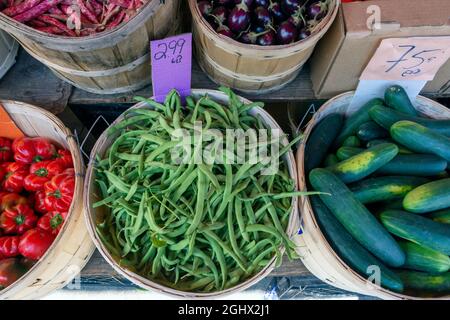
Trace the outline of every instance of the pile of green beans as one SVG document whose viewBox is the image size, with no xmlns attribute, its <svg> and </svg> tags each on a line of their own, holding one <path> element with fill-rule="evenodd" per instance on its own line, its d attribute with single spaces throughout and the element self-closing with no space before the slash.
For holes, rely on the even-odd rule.
<svg viewBox="0 0 450 320">
<path fill-rule="evenodd" d="M 274 175 L 260 175 L 263 163 L 249 164 L 197 164 L 192 160 L 185 164 L 173 164 L 170 151 L 175 146 L 171 134 L 175 128 L 183 128 L 192 133 L 194 121 L 202 121 L 202 130 L 216 129 L 224 133 L 228 129 L 267 129 L 260 117 L 249 115 L 249 110 L 256 106 L 263 107 L 262 103 L 243 104 L 233 92 L 225 87 L 220 89 L 230 97 L 228 107 L 218 103 L 206 95 L 196 100 L 192 97 L 187 97 L 185 107 L 181 104 L 180 96 L 173 90 L 162 104 L 138 97 L 137 101 L 144 101 L 152 108 L 137 108 L 128 110 L 123 121 L 110 128 L 108 133 L 114 137 L 113 142 L 103 157 L 97 156 L 95 175 L 100 201 L 93 204 L 93 208 L 108 207 L 103 220 L 97 223 L 97 232 L 104 245 L 121 266 L 163 285 L 179 290 L 193 292 L 213 292 L 233 287 L 254 275 L 268 265 L 275 255 L 280 264 L 283 246 L 289 258 L 296 258 L 294 244 L 286 234 L 293 197 L 304 193 L 296 192 L 294 181 L 290 178 L 285 161 L 279 161 L 280 169 Z M 279 157 L 285 154 L 300 137 L 280 148 Z M 209 142 L 193 146 L 193 156 Z M 268 129 L 268 141 L 272 138 Z"/>
</svg>

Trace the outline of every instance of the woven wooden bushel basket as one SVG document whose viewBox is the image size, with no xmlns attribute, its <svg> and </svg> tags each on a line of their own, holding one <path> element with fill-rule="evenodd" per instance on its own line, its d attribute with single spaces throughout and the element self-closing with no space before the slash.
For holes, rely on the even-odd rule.
<svg viewBox="0 0 450 320">
<path fill-rule="evenodd" d="M 95 248 L 88 233 L 84 219 L 82 197 L 85 170 L 78 145 L 75 138 L 56 116 L 45 110 L 35 106 L 21 102 L 6 100 L 0 100 L 0 102 L 19 128 L 28 136 L 32 137 L 37 136 L 48 138 L 57 144 L 67 149 L 72 153 L 76 178 L 76 183 L 73 201 L 65 222 L 59 234 L 43 257 L 23 276 L 14 283 L 0 292 L 0 299 L 37 299 L 63 287 L 76 277 L 88 261 Z"/>
<path fill-rule="evenodd" d="M 295 79 L 304 64 L 310 57 L 317 43 L 327 31 L 335 19 L 341 0 L 332 0 L 328 13 L 314 29 L 310 37 L 302 41 L 286 45 L 268 46 L 263 46 L 244 44 L 225 36 L 218 34 L 201 15 L 197 5 L 197 0 L 188 0 L 193 19 L 192 25 L 196 57 L 199 64 L 212 81 L 247 93 L 259 93 L 277 90 Z"/>
<path fill-rule="evenodd" d="M 342 289 L 376 297 L 384 299 L 423 299 L 426 297 L 412 296 L 396 293 L 367 282 L 365 279 L 353 270 L 336 254 L 321 231 L 317 222 L 308 197 L 300 197 L 300 209 L 302 221 L 302 235 L 296 238 L 298 246 L 298 252 L 305 266 L 316 276 L 329 284 Z M 331 113 L 351 114 L 356 110 L 348 110 L 349 104 L 355 92 L 349 92 L 337 96 L 326 102 L 314 116 L 308 125 L 305 132 L 305 136 L 297 152 L 297 164 L 300 190 L 307 190 L 306 179 L 304 169 L 304 154 L 305 146 L 312 131 L 315 126 L 322 118 Z M 422 96 L 418 96 L 414 104 L 415 108 L 423 115 L 430 118 L 441 119 L 450 119 L 450 110 L 438 103 Z M 450 295 L 436 297 L 440 299 L 450 299 Z"/>
<path fill-rule="evenodd" d="M 145 289 L 156 291 L 176 298 L 199 299 L 217 298 L 244 290 L 262 279 L 272 271 L 275 265 L 275 257 L 271 260 L 269 264 L 258 273 L 246 281 L 226 290 L 210 293 L 204 293 L 186 292 L 170 288 L 143 277 L 125 268 L 121 267 L 108 251 L 95 231 L 97 218 L 102 216 L 107 209 L 103 207 L 93 209 L 92 204 L 99 201 L 97 187 L 94 180 L 94 160 L 96 155 L 103 155 L 114 140 L 115 135 L 108 137 L 105 131 L 100 137 L 92 150 L 91 159 L 86 174 L 86 180 L 84 190 L 84 201 L 87 210 L 85 212 L 89 231 L 94 242 L 101 254 L 112 267 L 119 273 L 137 285 Z M 297 230 L 293 227 L 298 225 L 298 200 L 295 196 L 292 202 L 292 211 L 290 215 L 288 226 L 286 231 L 289 236 L 293 236 Z M 227 103 L 229 97 L 222 92 L 211 90 L 194 90 L 192 92 L 193 97 L 197 97 L 207 94 L 212 98 L 221 103 Z M 259 114 L 268 127 L 276 129 L 281 129 L 274 119 L 266 112 L 260 108 L 252 108 L 251 113 L 255 115 Z M 297 181 L 297 174 L 295 164 L 294 153 L 290 152 L 285 155 L 283 159 L 286 163 L 291 177 Z M 145 103 L 139 103 L 131 108 L 147 108 Z M 124 119 L 122 114 L 112 125 L 112 126 Z M 244 103 L 251 103 L 247 99 L 241 98 Z M 287 139 L 283 139 L 281 144 L 288 144 Z"/>
</svg>

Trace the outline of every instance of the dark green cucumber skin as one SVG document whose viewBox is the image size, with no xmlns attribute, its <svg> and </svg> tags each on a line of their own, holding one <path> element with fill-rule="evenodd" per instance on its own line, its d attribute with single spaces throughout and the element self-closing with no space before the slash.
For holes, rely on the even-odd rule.
<svg viewBox="0 0 450 320">
<path fill-rule="evenodd" d="M 312 170 L 309 176 L 311 185 L 318 191 L 331 194 L 332 195 L 322 194 L 319 197 L 342 225 L 359 243 L 371 253 L 387 265 L 393 267 L 398 267 L 404 264 L 405 259 L 405 255 L 397 243 L 393 238 L 383 227 L 377 219 L 369 212 L 365 206 L 358 201 L 348 187 L 335 175 L 326 169 L 317 168 Z"/>
<path fill-rule="evenodd" d="M 384 138 L 389 137 L 389 134 L 387 130 L 379 126 L 376 122 L 372 121 L 368 121 L 370 122 L 363 123 L 359 128 L 357 132 L 357 137 L 361 140 L 366 142 L 371 140 Z"/>
<path fill-rule="evenodd" d="M 334 154 L 328 154 L 325 159 L 323 163 L 324 166 L 326 167 L 334 165 L 338 163 L 339 161 L 338 157 Z"/>
<path fill-rule="evenodd" d="M 305 171 L 308 172 L 322 163 L 329 149 L 342 127 L 344 120 L 343 114 L 333 113 L 323 118 L 314 129 L 309 137 L 305 147 Z"/>
<path fill-rule="evenodd" d="M 355 183 L 349 186 L 351 191 L 352 191 L 357 199 L 364 204 L 397 199 L 402 198 L 410 191 L 416 187 L 429 181 L 428 179 L 420 177 L 402 176 L 386 176 L 384 177 L 377 177 L 364 180 Z"/>
<path fill-rule="evenodd" d="M 396 292 L 403 292 L 403 285 L 400 279 L 397 275 L 371 254 L 354 239 L 332 214 L 319 197 L 313 196 L 309 198 L 316 218 L 322 231 L 330 244 L 336 252 L 339 257 L 343 259 L 346 263 L 361 275 L 367 277 L 372 275 L 368 268 L 374 265 L 379 266 L 381 273 L 381 286 Z"/>
<path fill-rule="evenodd" d="M 345 121 L 341 132 L 337 138 L 334 144 L 333 144 L 336 149 L 341 146 L 344 140 L 348 137 L 355 134 L 358 129 L 360 125 L 371 120 L 368 111 L 375 106 L 381 106 L 385 103 L 382 99 L 376 98 L 371 100 L 364 105 L 357 111 L 347 118 Z"/>
<path fill-rule="evenodd" d="M 380 220 L 389 232 L 399 237 L 413 242 L 437 251 L 450 256 L 450 225 L 435 222 L 427 218 L 411 213 L 399 210 L 388 210 L 381 213 Z"/>
<path fill-rule="evenodd" d="M 428 216 L 431 219 L 436 222 L 444 223 L 446 224 L 450 224 L 450 208 L 448 209 L 446 209 L 430 213 Z"/>
<path fill-rule="evenodd" d="M 380 144 L 366 150 L 333 166 L 327 168 L 338 176 L 344 183 L 351 183 L 362 179 L 370 175 L 389 162 L 398 154 L 398 147 L 394 144 Z"/>
<path fill-rule="evenodd" d="M 394 85 L 386 89 L 385 94 L 385 103 L 390 107 L 406 114 L 413 116 L 418 116 L 418 113 L 414 107 L 406 92 L 402 87 L 397 85 Z"/>
<path fill-rule="evenodd" d="M 352 136 L 354 135 L 347 137 L 344 141 L 342 145 L 342 146 L 349 147 L 359 147 L 361 146 L 361 142 L 359 138 L 356 136 Z"/>
<path fill-rule="evenodd" d="M 445 170 L 446 165 L 446 161 L 438 156 L 425 154 L 399 154 L 391 161 L 379 169 L 376 173 L 387 175 L 402 175 L 423 176 L 425 177 L 430 176 L 434 176 L 440 173 Z"/>
<path fill-rule="evenodd" d="M 435 211 L 443 209 L 450 208 L 450 178 L 433 181 L 420 186 L 414 189 L 408 193 L 405 197 L 403 201 L 403 205 L 406 210 L 412 212 L 421 214 Z"/>
<path fill-rule="evenodd" d="M 422 246 L 412 242 L 406 241 L 402 241 L 399 243 L 406 255 L 406 259 L 405 264 L 401 267 L 409 269 L 431 273 L 440 273 L 447 272 L 450 268 L 450 259 L 448 256 L 436 251 Z"/>
<path fill-rule="evenodd" d="M 371 119 L 387 130 L 395 123 L 403 120 L 407 120 L 418 123 L 424 126 L 448 137 L 450 137 L 450 120 L 445 120 L 431 119 L 419 117 L 415 117 L 410 115 L 399 112 L 393 109 L 382 106 L 375 106 L 369 110 L 369 114 Z"/>
<path fill-rule="evenodd" d="M 356 147 L 352 147 L 344 146 L 340 148 L 339 148 L 336 153 L 337 158 L 341 161 L 345 160 L 364 151 L 366 149 Z"/>
<path fill-rule="evenodd" d="M 386 143 L 393 143 L 397 145 L 399 149 L 399 154 L 410 154 L 414 153 L 403 146 L 396 144 L 393 140 L 389 139 L 374 139 L 367 142 L 366 147 L 369 148 L 379 144 Z"/>
<path fill-rule="evenodd" d="M 446 293 L 450 292 L 450 271 L 442 274 L 435 275 L 422 272 L 414 271 L 401 270 L 396 272 L 402 280 L 405 288 L 414 290 L 420 293 Z"/>
<path fill-rule="evenodd" d="M 391 126 L 390 132 L 393 140 L 405 146 L 411 150 L 420 153 L 430 153 L 439 156 L 448 161 L 450 161 L 450 138 L 438 133 L 419 124 L 409 121 L 400 121 Z"/>
</svg>

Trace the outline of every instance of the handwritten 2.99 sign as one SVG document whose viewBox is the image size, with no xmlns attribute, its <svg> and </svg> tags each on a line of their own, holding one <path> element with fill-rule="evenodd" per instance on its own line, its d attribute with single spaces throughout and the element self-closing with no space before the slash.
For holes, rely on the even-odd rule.
<svg viewBox="0 0 450 320">
<path fill-rule="evenodd" d="M 177 89 L 181 96 L 184 97 L 190 94 L 191 88 L 192 44 L 192 34 L 188 33 L 175 36 L 159 40 L 155 40 L 150 42 L 151 52 L 152 76 L 153 95 L 156 101 L 163 102 L 168 92 L 173 89 Z"/>
<path fill-rule="evenodd" d="M 393 38 L 383 40 L 361 76 L 360 80 L 421 80 L 428 81 L 432 80 L 440 68 L 450 57 L 450 37 L 413 37 L 411 38 Z"/>
</svg>

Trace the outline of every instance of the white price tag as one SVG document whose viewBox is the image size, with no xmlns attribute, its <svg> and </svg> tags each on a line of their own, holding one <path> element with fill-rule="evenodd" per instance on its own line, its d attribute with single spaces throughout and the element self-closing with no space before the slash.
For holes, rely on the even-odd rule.
<svg viewBox="0 0 450 320">
<path fill-rule="evenodd" d="M 383 98 L 385 89 L 390 86 L 395 84 L 402 85 L 412 100 L 418 95 L 428 81 L 433 80 L 436 74 L 444 63 L 450 58 L 450 37 L 444 36 L 442 37 L 424 37 L 396 38 L 384 39 L 381 43 L 377 50 L 360 77 L 360 81 L 353 100 L 348 110 L 350 111 L 357 108 L 371 99 L 377 97 Z"/>
</svg>

